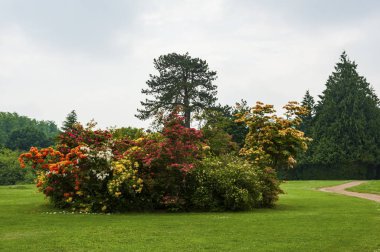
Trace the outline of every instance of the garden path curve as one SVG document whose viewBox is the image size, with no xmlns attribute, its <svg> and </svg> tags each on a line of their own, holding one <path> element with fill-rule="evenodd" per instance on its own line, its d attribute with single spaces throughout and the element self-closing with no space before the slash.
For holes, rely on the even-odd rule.
<svg viewBox="0 0 380 252">
<path fill-rule="evenodd" d="M 354 181 L 352 182 L 330 187 L 319 188 L 320 191 L 336 193 L 345 195 L 355 197 L 366 199 L 378 202 L 380 203 L 380 195 L 373 194 L 367 193 L 362 193 L 347 191 L 344 189 L 348 188 L 362 184 L 366 182 L 368 181 Z"/>
</svg>

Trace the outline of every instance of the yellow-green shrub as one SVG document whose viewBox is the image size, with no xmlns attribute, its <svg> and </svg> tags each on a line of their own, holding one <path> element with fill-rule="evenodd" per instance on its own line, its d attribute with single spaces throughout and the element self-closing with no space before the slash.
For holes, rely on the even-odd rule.
<svg viewBox="0 0 380 252">
<path fill-rule="evenodd" d="M 197 169 L 191 171 L 193 191 L 191 198 L 191 203 L 193 208 L 203 210 L 219 211 L 224 210 L 247 210 L 259 207 L 265 207 L 272 206 L 278 198 L 278 194 L 282 192 L 279 186 L 279 182 L 273 169 L 267 168 L 263 169 L 247 161 L 235 156 L 229 155 L 218 157 L 208 157 L 199 162 Z"/>
</svg>

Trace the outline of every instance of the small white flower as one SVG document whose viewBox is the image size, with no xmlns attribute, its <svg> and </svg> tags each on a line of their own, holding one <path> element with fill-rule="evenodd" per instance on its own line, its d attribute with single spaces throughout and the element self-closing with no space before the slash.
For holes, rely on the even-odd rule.
<svg viewBox="0 0 380 252">
<path fill-rule="evenodd" d="M 90 152 L 91 149 L 90 148 L 86 146 L 82 146 L 81 148 L 80 146 L 80 150 L 86 152 Z"/>
<path fill-rule="evenodd" d="M 102 171 L 102 172 L 96 174 L 97 179 L 102 181 L 103 180 L 110 175 L 106 172 Z"/>
</svg>

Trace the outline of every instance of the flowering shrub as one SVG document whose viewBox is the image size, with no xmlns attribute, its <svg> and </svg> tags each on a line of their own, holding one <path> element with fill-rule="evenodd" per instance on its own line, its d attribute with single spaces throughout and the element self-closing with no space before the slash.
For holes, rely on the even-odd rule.
<svg viewBox="0 0 380 252">
<path fill-rule="evenodd" d="M 107 130 L 93 130 L 96 125 L 97 124 L 92 121 L 88 123 L 85 129 L 80 123 L 76 123 L 73 128 L 66 131 L 60 134 L 58 138 L 58 141 L 61 146 L 63 152 L 66 149 L 63 147 L 73 148 L 83 144 L 86 145 L 96 147 L 102 146 L 108 143 L 112 138 L 112 134 Z"/>
<path fill-rule="evenodd" d="M 19 159 L 21 167 L 30 166 L 37 171 L 37 186 L 46 196 L 51 197 L 52 200 L 57 206 L 62 207 L 66 205 L 65 202 L 71 203 L 72 197 L 79 191 L 80 185 L 79 172 L 78 163 L 87 156 L 80 150 L 80 146 L 72 149 L 66 154 L 64 154 L 51 148 L 46 148 L 39 150 L 33 146 L 28 153 L 21 154 Z"/>
<path fill-rule="evenodd" d="M 220 160 L 207 158 L 208 146 L 204 143 L 201 131 L 184 127 L 182 118 L 176 115 L 171 115 L 165 122 L 162 132 L 141 134 L 141 138 L 119 137 L 113 137 L 111 132 L 104 130 L 94 130 L 95 124 L 91 123 L 84 127 L 78 124 L 60 135 L 56 148 L 39 149 L 32 147 L 29 152 L 22 154 L 19 158 L 21 167 L 30 167 L 38 173 L 37 186 L 58 208 L 68 208 L 75 211 L 92 212 L 109 212 L 145 209 L 188 210 L 194 208 L 204 210 L 226 209 L 235 210 L 249 209 L 255 207 L 272 205 L 276 198 L 279 191 L 275 173 L 257 169 L 241 159 L 226 159 L 220 165 Z"/>
<path fill-rule="evenodd" d="M 132 147 L 125 153 L 130 154 L 139 160 L 141 160 L 144 165 L 152 169 L 165 167 L 166 168 L 171 168 L 179 170 L 184 173 L 186 173 L 194 167 L 193 161 L 201 159 L 203 155 L 203 146 L 205 145 L 202 140 L 203 136 L 201 131 L 191 128 L 187 128 L 182 125 L 183 118 L 175 115 L 172 115 L 165 123 L 161 134 L 151 134 L 144 138 L 140 138 L 131 142 Z"/>
<path fill-rule="evenodd" d="M 132 194 L 141 193 L 143 186 L 143 180 L 137 176 L 138 174 L 138 170 L 139 164 L 128 159 L 123 159 L 113 163 L 112 170 L 112 175 L 113 175 L 112 179 L 108 181 L 108 191 L 116 198 L 120 197 L 123 193 L 128 194 Z"/>
<path fill-rule="evenodd" d="M 85 127 L 79 124 L 60 135 L 57 148 L 49 148 L 39 149 L 32 147 L 30 151 L 21 155 L 19 161 L 22 168 L 28 166 L 38 171 L 37 186 L 57 207 L 68 208 L 81 211 L 119 211 L 127 209 L 142 208 L 143 203 L 150 208 L 166 208 L 172 205 L 173 199 L 178 199 L 174 202 L 182 202 L 181 191 L 185 185 L 184 181 L 187 173 L 194 168 L 194 161 L 199 159 L 203 156 L 202 134 L 198 130 L 185 128 L 182 124 L 182 118 L 173 115 L 166 123 L 162 133 L 152 133 L 136 140 L 126 139 L 114 139 L 109 131 L 93 130 L 94 124 L 90 123 Z"/>
<path fill-rule="evenodd" d="M 149 202 L 156 208 L 160 208 L 176 210 L 185 208 L 186 200 L 186 179 L 188 172 L 195 168 L 195 163 L 204 156 L 204 146 L 203 137 L 201 131 L 194 129 L 184 127 L 182 123 L 184 119 L 176 115 L 172 115 L 169 119 L 165 121 L 164 127 L 161 134 L 155 133 L 148 135 L 144 138 L 140 138 L 131 142 L 131 147 L 124 153 L 127 155 L 140 162 L 143 168 L 143 175 L 146 181 L 146 192 L 150 195 Z"/>
</svg>

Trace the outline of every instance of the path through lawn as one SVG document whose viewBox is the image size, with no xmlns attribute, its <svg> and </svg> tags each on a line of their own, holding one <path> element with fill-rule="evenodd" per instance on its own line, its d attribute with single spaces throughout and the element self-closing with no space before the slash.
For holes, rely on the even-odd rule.
<svg viewBox="0 0 380 252">
<path fill-rule="evenodd" d="M 319 191 L 329 192 L 341 194 L 349 196 L 361 198 L 374 201 L 376 202 L 380 202 L 380 195 L 373 194 L 367 193 L 363 193 L 348 191 L 346 191 L 346 189 L 360 185 L 364 183 L 367 183 L 367 181 L 352 181 L 354 182 L 350 182 L 343 184 L 335 186 L 329 187 L 320 188 Z"/>
</svg>

